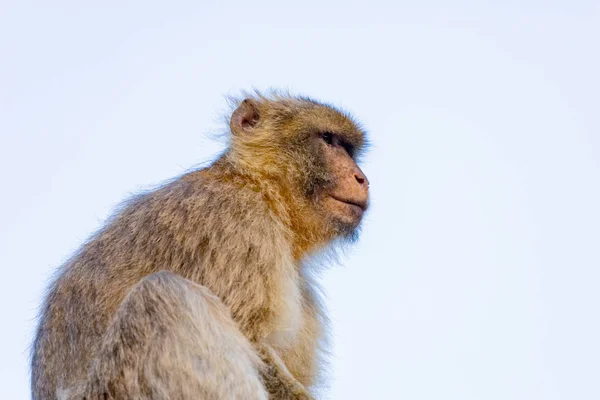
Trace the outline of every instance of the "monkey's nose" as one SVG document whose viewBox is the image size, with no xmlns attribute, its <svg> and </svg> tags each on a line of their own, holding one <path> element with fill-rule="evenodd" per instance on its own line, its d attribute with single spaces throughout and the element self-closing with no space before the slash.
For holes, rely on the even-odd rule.
<svg viewBox="0 0 600 400">
<path fill-rule="evenodd" d="M 369 182 L 367 178 L 363 172 L 359 169 L 353 173 L 356 180 L 361 186 L 365 188 L 365 189 L 369 187 Z"/>
</svg>

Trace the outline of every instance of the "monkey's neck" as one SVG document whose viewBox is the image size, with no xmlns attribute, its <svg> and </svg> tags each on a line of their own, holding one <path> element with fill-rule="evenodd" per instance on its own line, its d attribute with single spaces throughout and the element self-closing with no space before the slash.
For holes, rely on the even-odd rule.
<svg viewBox="0 0 600 400">
<path fill-rule="evenodd" d="M 323 221 L 318 219 L 314 212 L 313 207 L 297 199 L 303 199 L 302 194 L 289 189 L 295 187 L 291 185 L 284 185 L 276 184 L 272 188 L 270 184 L 265 184 L 261 193 L 265 202 L 274 215 L 282 222 L 288 232 L 288 239 L 291 245 L 293 255 L 295 260 L 299 261 L 323 247 L 327 245 L 330 240 L 327 234 L 329 232 L 324 227 Z"/>
<path fill-rule="evenodd" d="M 281 221 L 284 228 L 284 234 L 291 247 L 294 259 L 298 261 L 326 246 L 332 239 L 332 235 L 322 219 L 314 213 L 314 206 L 308 203 L 304 195 L 294 190 L 296 186 L 286 181 L 279 176 L 275 176 L 254 171 L 250 172 L 237 168 L 225 159 L 220 159 L 204 172 L 216 175 L 217 181 L 227 184 L 234 184 L 241 190 L 251 190 L 261 194 L 260 198 L 277 219 Z"/>
</svg>

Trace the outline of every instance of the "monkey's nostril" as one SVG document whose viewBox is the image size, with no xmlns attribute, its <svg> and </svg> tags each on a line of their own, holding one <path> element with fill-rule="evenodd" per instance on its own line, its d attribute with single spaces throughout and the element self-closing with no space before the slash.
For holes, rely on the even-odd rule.
<svg viewBox="0 0 600 400">
<path fill-rule="evenodd" d="M 361 174 L 357 173 L 354 173 L 354 176 L 357 181 L 360 185 L 364 185 L 368 186 L 369 184 L 365 176 Z"/>
</svg>

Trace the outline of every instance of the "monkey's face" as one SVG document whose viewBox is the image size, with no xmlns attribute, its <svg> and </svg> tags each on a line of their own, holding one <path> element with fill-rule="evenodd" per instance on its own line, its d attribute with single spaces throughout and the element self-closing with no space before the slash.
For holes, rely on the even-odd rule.
<svg viewBox="0 0 600 400">
<path fill-rule="evenodd" d="M 320 173 L 313 176 L 316 195 L 314 199 L 318 208 L 340 233 L 345 234 L 353 232 L 358 226 L 368 206 L 368 195 L 369 181 L 357 164 L 353 157 L 355 148 L 343 134 L 326 131 L 318 134 L 316 145 L 319 149 L 317 166 L 324 175 L 324 179 L 320 179 Z"/>
<path fill-rule="evenodd" d="M 293 193 L 288 201 L 293 208 L 292 212 L 296 224 L 304 224 L 305 228 L 297 227 L 321 236 L 326 240 L 336 237 L 352 237 L 360 223 L 368 205 L 368 180 L 357 164 L 356 157 L 364 146 L 364 133 L 350 117 L 331 107 L 308 100 L 278 101 L 247 99 L 242 102 L 232 115 L 231 126 L 233 137 L 232 145 L 236 150 L 236 158 L 243 159 L 244 168 L 259 168 L 262 175 L 284 182 L 283 187 Z"/>
</svg>

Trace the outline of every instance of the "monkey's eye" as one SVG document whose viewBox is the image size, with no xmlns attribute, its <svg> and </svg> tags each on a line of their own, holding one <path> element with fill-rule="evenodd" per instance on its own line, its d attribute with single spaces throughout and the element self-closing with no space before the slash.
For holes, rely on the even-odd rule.
<svg viewBox="0 0 600 400">
<path fill-rule="evenodd" d="M 342 143 L 342 145 L 345 150 L 350 157 L 353 158 L 354 158 L 355 152 L 354 146 L 346 142 Z"/>
<path fill-rule="evenodd" d="M 334 141 L 334 138 L 332 133 L 330 132 L 323 132 L 321 136 L 324 141 L 329 145 L 333 145 Z"/>
</svg>

